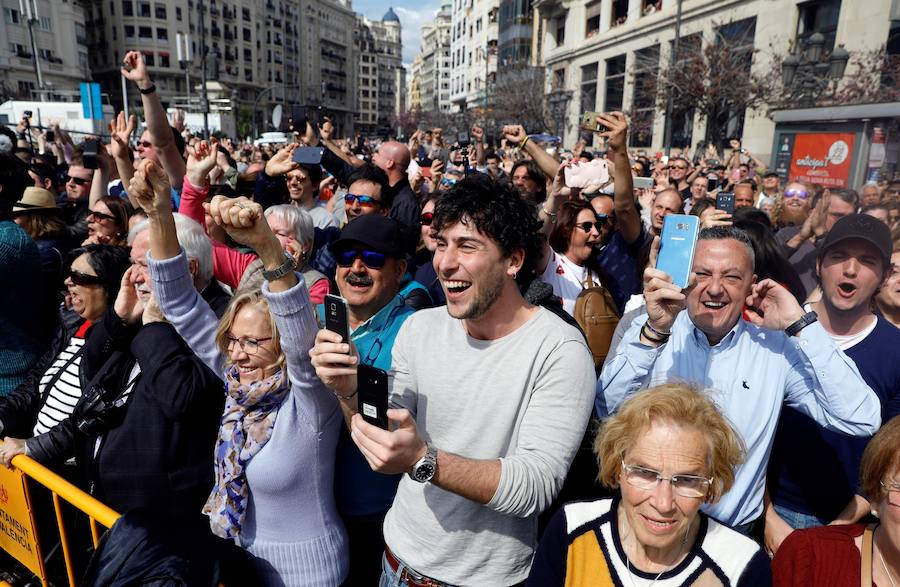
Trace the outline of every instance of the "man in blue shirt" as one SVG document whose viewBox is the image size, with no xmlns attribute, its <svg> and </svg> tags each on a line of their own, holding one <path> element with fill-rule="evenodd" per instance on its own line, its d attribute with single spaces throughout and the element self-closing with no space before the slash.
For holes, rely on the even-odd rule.
<svg viewBox="0 0 900 587">
<path fill-rule="evenodd" d="M 336 281 L 341 296 L 346 299 L 350 337 L 359 354 L 360 362 L 386 371 L 390 369 L 394 341 L 402 324 L 413 312 L 399 293 L 406 266 L 404 236 L 399 222 L 382 214 L 365 214 L 348 223 L 329 248 L 337 259 Z M 381 575 L 381 558 L 384 551 L 382 528 L 384 518 L 393 501 L 401 475 L 386 475 L 374 472 L 351 439 L 347 428 L 343 426 L 338 446 L 334 487 L 337 506 L 346 526 L 350 544 L 350 574 L 346 585 L 374 584 Z M 317 345 L 325 337 L 329 343 L 334 333 L 322 331 L 317 338 Z M 324 321 L 324 305 L 318 308 Z"/>
<path fill-rule="evenodd" d="M 881 422 L 881 404 L 850 359 L 838 349 L 813 313 L 806 313 L 790 292 L 769 278 L 756 284 L 753 248 L 747 235 L 731 226 L 702 229 L 694 258 L 691 287 L 683 291 L 673 283 L 670 276 L 654 267 L 658 241 L 654 243 L 650 264 L 643 274 L 647 314 L 636 319 L 619 346 L 615 357 L 607 363 L 598 382 L 595 408 L 600 418 L 616 411 L 627 397 L 645 387 L 674 379 L 685 381 L 713 391 L 715 401 L 743 438 L 747 449 L 746 461 L 737 471 L 734 487 L 716 504 L 705 508 L 710 515 L 749 534 L 763 511 L 763 498 L 767 464 L 782 404 L 793 407 L 827 428 L 858 436 L 874 434 Z M 751 324 L 740 319 L 745 303 Z M 859 393 L 847 394 L 846 389 L 859 389 Z"/>
<path fill-rule="evenodd" d="M 810 305 L 818 314 L 822 325 L 835 342 L 854 362 L 862 376 L 880 398 L 884 423 L 900 413 L 900 329 L 872 311 L 872 299 L 890 274 L 892 245 L 890 229 L 882 221 L 867 215 L 854 214 L 837 220 L 818 251 L 817 274 L 822 290 L 822 299 Z M 773 552 L 793 529 L 835 523 L 854 523 L 871 511 L 870 503 L 857 492 L 861 456 L 870 438 L 849 436 L 828 430 L 797 410 L 788 407 L 782 412 L 773 447 L 767 483 L 771 502 L 766 509 L 766 546 Z M 851 398 L 860 393 L 859 388 L 847 388 L 844 393 Z"/>
</svg>

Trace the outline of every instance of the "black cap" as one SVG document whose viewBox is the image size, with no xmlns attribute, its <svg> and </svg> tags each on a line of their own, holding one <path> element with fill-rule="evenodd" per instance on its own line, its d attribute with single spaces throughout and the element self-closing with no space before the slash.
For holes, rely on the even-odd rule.
<svg viewBox="0 0 900 587">
<path fill-rule="evenodd" d="M 334 252 L 339 252 L 360 245 L 368 247 L 372 250 L 400 259 L 405 258 L 406 252 L 406 239 L 405 234 L 399 222 L 389 217 L 378 214 L 366 214 L 356 218 L 348 223 L 341 232 L 340 238 L 330 244 L 329 248 Z"/>
<path fill-rule="evenodd" d="M 892 251 L 892 245 L 891 232 L 888 226 L 880 220 L 867 214 L 851 214 L 840 219 L 836 222 L 825 238 L 820 250 L 820 255 L 824 254 L 827 249 L 847 239 L 859 239 L 871 243 L 880 253 L 885 264 L 890 262 Z"/>
</svg>

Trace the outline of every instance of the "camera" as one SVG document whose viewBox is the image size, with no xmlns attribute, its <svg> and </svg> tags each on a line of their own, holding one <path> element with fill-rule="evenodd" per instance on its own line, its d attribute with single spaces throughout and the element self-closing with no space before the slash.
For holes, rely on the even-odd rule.
<svg viewBox="0 0 900 587">
<path fill-rule="evenodd" d="M 33 112 L 29 110 L 25 110 L 27 111 L 24 111 L 24 117 L 27 118 L 31 118 L 33 114 Z"/>
<path fill-rule="evenodd" d="M 127 397 L 123 397 L 123 393 L 111 393 L 99 384 L 94 384 L 84 396 L 82 402 L 75 408 L 74 421 L 79 431 L 89 436 L 96 436 L 119 425 L 123 420 L 126 410 Z"/>
</svg>

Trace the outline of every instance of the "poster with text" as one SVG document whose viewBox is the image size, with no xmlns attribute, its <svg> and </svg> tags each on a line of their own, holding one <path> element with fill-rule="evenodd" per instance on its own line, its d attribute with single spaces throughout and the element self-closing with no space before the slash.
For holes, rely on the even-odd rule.
<svg viewBox="0 0 900 587">
<path fill-rule="evenodd" d="M 793 179 L 821 185 L 825 187 L 848 187 L 855 137 L 854 133 L 810 133 L 795 135 L 789 175 Z"/>
</svg>

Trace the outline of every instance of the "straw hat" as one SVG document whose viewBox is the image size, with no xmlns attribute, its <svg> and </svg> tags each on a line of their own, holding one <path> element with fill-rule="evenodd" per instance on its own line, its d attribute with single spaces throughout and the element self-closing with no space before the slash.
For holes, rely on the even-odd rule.
<svg viewBox="0 0 900 587">
<path fill-rule="evenodd" d="M 22 199 L 14 205 L 13 212 L 22 212 L 27 213 L 32 212 L 58 210 L 55 198 L 51 192 L 43 188 L 35 187 L 29 187 L 25 189 Z"/>
</svg>

